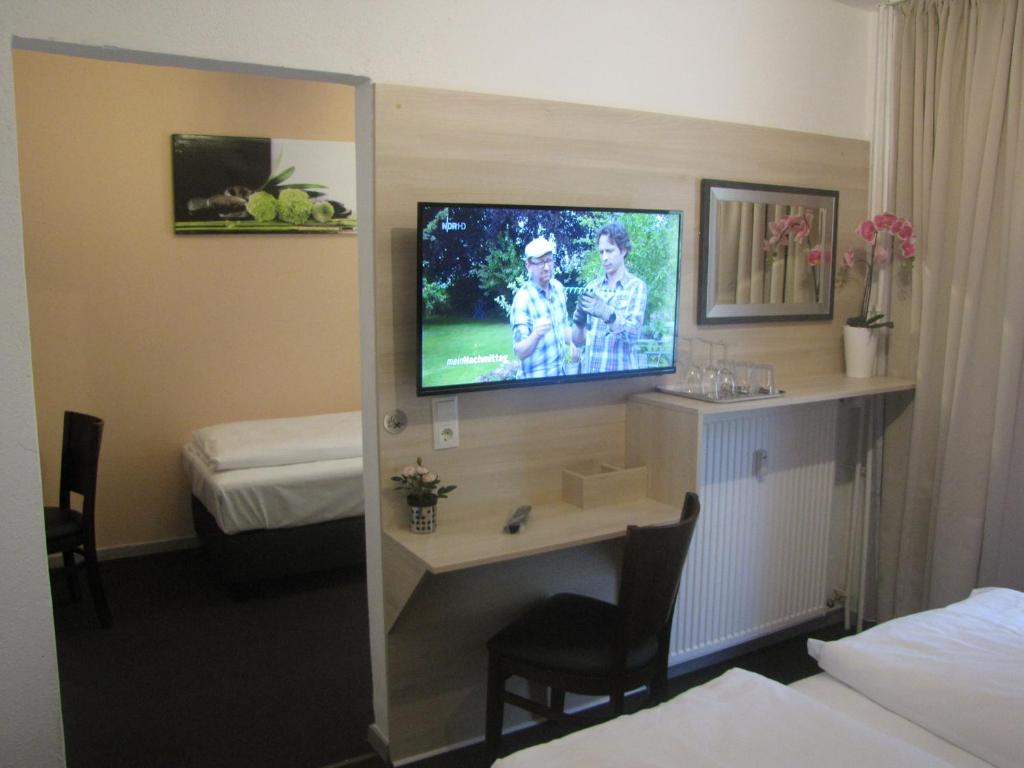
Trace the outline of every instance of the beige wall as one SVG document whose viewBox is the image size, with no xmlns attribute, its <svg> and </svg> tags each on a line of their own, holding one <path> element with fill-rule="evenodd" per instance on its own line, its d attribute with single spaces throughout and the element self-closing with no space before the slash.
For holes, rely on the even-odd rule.
<svg viewBox="0 0 1024 768">
<path fill-rule="evenodd" d="M 194 428 L 217 422 L 359 409 L 359 380 L 356 240 L 355 236 L 175 236 L 173 232 L 170 134 L 181 132 L 354 141 L 354 91 L 350 86 L 108 62 L 18 50 L 14 52 L 16 105 L 30 327 L 44 497 L 52 504 L 57 492 L 62 411 L 69 408 L 93 413 L 107 420 L 100 469 L 97 533 L 100 548 L 188 537 L 192 534 L 179 449 Z"/>
<path fill-rule="evenodd" d="M 417 456 L 458 488 L 440 507 L 440 527 L 446 518 L 554 500 L 561 494 L 561 467 L 586 459 L 622 462 L 625 450 L 625 400 L 630 394 L 649 390 L 665 378 L 648 377 L 460 394 L 460 447 L 443 451 L 432 450 L 430 400 L 415 395 L 415 317 L 416 201 L 423 200 L 678 209 L 684 212 L 679 333 L 732 340 L 737 357 L 775 363 L 779 379 L 842 371 L 841 328 L 859 300 L 855 289 L 838 292 L 834 320 L 697 328 L 695 324 L 700 179 L 720 178 L 840 190 L 838 251 L 853 245 L 854 229 L 867 210 L 868 144 L 861 141 L 633 111 L 467 93 L 378 85 L 375 104 L 375 299 L 377 311 L 377 392 L 380 412 L 401 407 L 409 416 L 409 427 L 397 436 L 379 430 L 383 526 L 403 525 L 403 502 L 386 478 Z M 486 639 L 533 598 L 567 589 L 610 598 L 618 559 L 615 546 L 602 544 L 424 578 L 386 638 L 390 753 L 396 761 L 480 736 L 483 730 Z M 401 576 L 402 562 L 385 548 L 385 593 Z"/>
</svg>

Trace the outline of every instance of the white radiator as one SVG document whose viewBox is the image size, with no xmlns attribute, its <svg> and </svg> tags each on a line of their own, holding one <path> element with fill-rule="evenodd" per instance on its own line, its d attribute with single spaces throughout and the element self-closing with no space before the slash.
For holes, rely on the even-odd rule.
<svg viewBox="0 0 1024 768">
<path fill-rule="evenodd" d="M 797 624 L 825 613 L 830 520 L 835 476 L 836 402 L 828 402 L 705 419 L 699 474 L 702 510 L 683 572 L 671 648 L 670 663 L 684 662 Z"/>
</svg>

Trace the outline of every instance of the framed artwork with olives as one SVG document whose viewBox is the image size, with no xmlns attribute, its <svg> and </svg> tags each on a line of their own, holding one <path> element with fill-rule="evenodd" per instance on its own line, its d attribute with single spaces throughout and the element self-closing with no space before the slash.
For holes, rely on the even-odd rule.
<svg viewBox="0 0 1024 768">
<path fill-rule="evenodd" d="M 351 142 L 220 136 L 196 134 L 172 134 L 174 230 L 178 234 L 336 234 L 356 231 L 355 190 L 355 145 Z"/>
</svg>

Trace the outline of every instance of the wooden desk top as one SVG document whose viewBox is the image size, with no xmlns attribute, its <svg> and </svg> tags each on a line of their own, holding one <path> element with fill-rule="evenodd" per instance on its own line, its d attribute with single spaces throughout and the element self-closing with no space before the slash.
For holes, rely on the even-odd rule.
<svg viewBox="0 0 1024 768">
<path fill-rule="evenodd" d="M 387 528 L 383 533 L 414 557 L 427 571 L 437 574 L 494 563 L 624 536 L 628 524 L 646 525 L 663 524 L 677 521 L 682 510 L 647 498 L 618 504 L 584 509 L 565 503 L 534 505 L 527 525 L 516 534 L 505 534 L 502 530 L 508 514 L 486 514 L 474 517 L 446 518 L 443 507 L 439 508 L 438 529 L 432 534 L 414 534 L 407 529 Z"/>
</svg>

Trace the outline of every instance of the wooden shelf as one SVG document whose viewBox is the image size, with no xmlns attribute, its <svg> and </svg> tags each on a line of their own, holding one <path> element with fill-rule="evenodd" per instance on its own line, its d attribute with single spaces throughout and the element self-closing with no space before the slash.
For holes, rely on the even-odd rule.
<svg viewBox="0 0 1024 768">
<path fill-rule="evenodd" d="M 507 534 L 502 531 L 507 515 L 486 514 L 472 517 L 446 518 L 441 508 L 436 532 L 429 534 L 414 534 L 405 529 L 387 528 L 384 534 L 407 552 L 428 572 L 437 574 L 505 561 L 623 536 L 629 524 L 648 525 L 669 523 L 678 520 L 681 509 L 647 498 L 632 501 L 583 509 L 564 502 L 534 506 L 527 525 L 516 534 Z"/>
<path fill-rule="evenodd" d="M 769 399 L 759 399 L 729 403 L 712 403 L 659 392 L 642 393 L 630 397 L 631 401 L 649 403 L 672 409 L 704 416 L 783 407 L 801 404 L 914 390 L 916 386 L 913 380 L 888 377 L 877 377 L 861 379 L 847 377 L 842 374 L 829 374 L 806 378 L 778 381 L 778 387 L 786 392 L 783 396 Z"/>
</svg>

